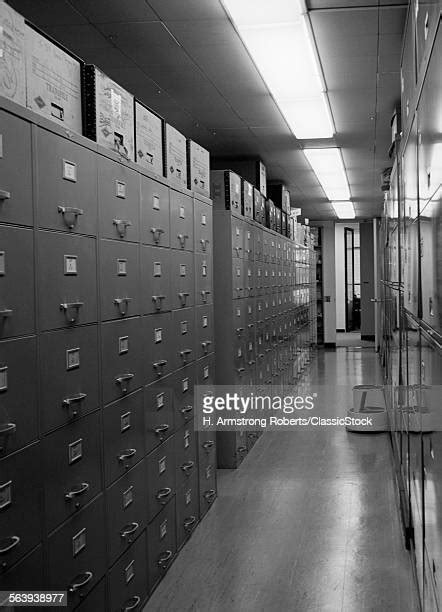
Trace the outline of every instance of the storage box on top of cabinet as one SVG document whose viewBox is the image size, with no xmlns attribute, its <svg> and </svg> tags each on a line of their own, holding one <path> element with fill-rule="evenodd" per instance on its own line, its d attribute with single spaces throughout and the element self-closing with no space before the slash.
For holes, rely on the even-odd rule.
<svg viewBox="0 0 442 612">
<path fill-rule="evenodd" d="M 187 188 L 188 181 L 187 150 L 186 140 L 185 136 L 172 126 L 166 122 L 165 137 L 165 175 L 172 183 L 182 188 Z"/>
<path fill-rule="evenodd" d="M 188 176 L 188 188 L 207 197 L 210 197 L 210 155 L 208 151 L 192 140 L 187 140 L 187 154 Z"/>
<path fill-rule="evenodd" d="M 0 95 L 5 97 L 22 106 L 26 106 L 26 79 L 25 75 L 26 71 L 25 52 L 25 25 L 24 18 L 10 7 L 7 3 L 2 1 L 0 4 L 0 56 L 2 60 L 0 67 Z"/>
<path fill-rule="evenodd" d="M 240 175 L 244 179 L 255 187 L 267 198 L 267 181 L 266 168 L 262 160 L 256 159 L 232 160 L 221 159 L 213 161 L 213 168 L 216 170 L 225 168 L 229 168 Z"/>
<path fill-rule="evenodd" d="M 164 152 L 163 148 L 164 142 L 164 132 L 165 126 L 162 118 L 144 105 L 139 101 L 135 99 L 135 136 L 136 162 L 144 168 L 160 176 L 164 176 Z"/>
</svg>

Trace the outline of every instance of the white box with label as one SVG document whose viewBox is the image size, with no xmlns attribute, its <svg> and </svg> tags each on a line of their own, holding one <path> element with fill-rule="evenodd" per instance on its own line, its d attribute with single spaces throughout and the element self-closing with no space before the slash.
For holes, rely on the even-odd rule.
<svg viewBox="0 0 442 612">
<path fill-rule="evenodd" d="M 135 127 L 136 149 L 136 159 L 137 163 L 156 174 L 163 176 L 164 161 L 163 160 L 163 120 L 157 115 L 135 100 Z"/>
<path fill-rule="evenodd" d="M 188 140 L 188 160 L 189 182 L 188 187 L 189 189 L 202 194 L 210 198 L 210 155 L 208 151 L 192 140 Z"/>
<path fill-rule="evenodd" d="M 26 37 L 26 106 L 35 112 L 75 132 L 82 133 L 81 63 L 58 46 L 30 27 L 25 25 Z"/>
<path fill-rule="evenodd" d="M 24 106 L 26 105 L 25 59 L 25 19 L 4 2 L 0 0 L 0 95 Z"/>
<path fill-rule="evenodd" d="M 166 164 L 166 177 L 176 184 L 184 188 L 187 188 L 187 164 L 186 143 L 186 139 L 180 132 L 170 125 L 166 123 L 166 144 L 165 148 Z"/>
</svg>

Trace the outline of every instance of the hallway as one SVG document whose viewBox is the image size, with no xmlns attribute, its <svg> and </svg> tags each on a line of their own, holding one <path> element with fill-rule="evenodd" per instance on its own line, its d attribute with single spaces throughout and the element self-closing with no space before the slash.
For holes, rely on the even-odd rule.
<svg viewBox="0 0 442 612">
<path fill-rule="evenodd" d="M 145 607 L 145 612 L 250 612 L 275 610 L 301 612 L 352 612 L 385 611 L 410 612 L 418 610 L 410 561 L 404 546 L 399 521 L 388 438 L 387 434 L 349 434 L 343 429 L 328 428 L 302 432 L 271 432 L 264 434 L 238 471 L 219 471 L 219 497 Z M 335 387 L 336 416 L 344 415 L 352 402 L 352 385 L 382 382 L 377 354 L 367 349 L 357 351 L 339 348 L 335 351 L 319 351 L 311 366 L 310 377 L 311 383 L 346 384 L 349 388 Z"/>
</svg>

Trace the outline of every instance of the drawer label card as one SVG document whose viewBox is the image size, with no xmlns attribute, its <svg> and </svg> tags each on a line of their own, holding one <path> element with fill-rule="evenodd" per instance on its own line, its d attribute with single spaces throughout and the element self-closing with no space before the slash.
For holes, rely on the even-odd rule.
<svg viewBox="0 0 442 612">
<path fill-rule="evenodd" d="M 248 268 L 248 277 L 251 277 L 252 276 L 252 272 L 250 268 Z"/>
<path fill-rule="evenodd" d="M 237 351 L 237 356 L 240 357 L 242 356 L 242 350 L 240 346 Z"/>
<path fill-rule="evenodd" d="M 236 273 L 237 277 L 240 277 L 241 276 L 241 272 L 240 268 L 236 268 Z"/>
<path fill-rule="evenodd" d="M 208 465 L 205 471 L 206 479 L 210 479 L 212 475 L 212 466 L 210 465 Z"/>
<path fill-rule="evenodd" d="M 209 366 L 207 365 L 204 367 L 203 374 L 204 379 L 207 379 L 209 376 Z"/>
<path fill-rule="evenodd" d="M 188 448 L 190 445 L 190 432 L 189 430 L 185 430 L 184 437 L 184 448 Z"/>
<path fill-rule="evenodd" d="M 5 251 L 0 251 L 0 276 L 4 276 L 6 273 L 6 266 L 5 255 Z"/>
<path fill-rule="evenodd" d="M 159 533 L 160 537 L 160 539 L 163 539 L 167 534 L 167 519 L 165 519 L 160 525 Z"/>
<path fill-rule="evenodd" d="M 208 326 L 208 318 L 205 314 L 202 318 L 202 327 L 205 328 Z"/>
<path fill-rule="evenodd" d="M 153 210 L 160 210 L 160 200 L 159 196 L 155 195 L 153 195 L 152 202 L 152 206 Z"/>
<path fill-rule="evenodd" d="M 188 391 L 189 385 L 189 380 L 190 379 L 186 378 L 182 380 L 182 391 L 184 392 Z"/>
<path fill-rule="evenodd" d="M 125 354 L 128 353 L 129 349 L 129 336 L 122 336 L 124 337 L 119 337 L 118 342 L 118 349 L 119 355 Z"/>
<path fill-rule="evenodd" d="M 236 226 L 236 233 L 235 231 L 236 235 L 236 236 L 240 236 L 240 231 L 239 227 Z"/>
<path fill-rule="evenodd" d="M 79 532 L 73 536 L 72 541 L 72 547 L 73 557 L 76 557 L 85 547 L 86 549 L 86 528 L 84 528 Z"/>
<path fill-rule="evenodd" d="M 133 486 L 130 486 L 127 490 L 123 491 L 122 497 L 123 505 L 123 509 L 125 509 L 133 503 Z"/>
<path fill-rule="evenodd" d="M 73 182 L 77 182 L 77 166 L 75 163 L 68 160 L 63 160 L 63 179 Z"/>
<path fill-rule="evenodd" d="M 69 463 L 70 465 L 79 460 L 82 458 L 83 451 L 82 450 L 82 440 L 81 438 L 76 441 L 73 442 L 68 445 L 68 455 Z"/>
<path fill-rule="evenodd" d="M 203 214 L 201 216 L 201 225 L 206 226 L 207 224 L 206 216 L 207 215 Z"/>
<path fill-rule="evenodd" d="M 64 274 L 67 275 L 77 275 L 78 272 L 77 267 L 77 256 L 71 255 L 64 255 Z"/>
<path fill-rule="evenodd" d="M 154 277 L 161 277 L 162 275 L 161 266 L 161 262 L 154 262 L 154 269 L 153 273 Z"/>
<path fill-rule="evenodd" d="M 117 259 L 117 275 L 120 276 L 127 276 L 127 259 Z"/>
<path fill-rule="evenodd" d="M 241 316 L 241 312 L 240 308 L 237 308 L 236 311 L 236 316 L 239 317 Z"/>
<path fill-rule="evenodd" d="M 204 261 L 202 263 L 202 276 L 205 277 L 207 276 L 207 263 L 208 262 Z"/>
<path fill-rule="evenodd" d="M 249 230 L 247 233 L 247 239 L 250 240 L 251 238 L 251 234 Z"/>
<path fill-rule="evenodd" d="M 188 505 L 191 503 L 192 499 L 192 493 L 191 489 L 190 489 L 185 492 L 185 504 Z"/>
<path fill-rule="evenodd" d="M 188 333 L 188 322 L 186 321 L 181 321 L 181 325 L 180 323 L 181 329 L 181 335 L 184 335 Z"/>
<path fill-rule="evenodd" d="M 135 560 L 132 560 L 129 564 L 124 570 L 125 579 L 125 583 L 127 584 L 134 578 L 135 574 Z"/>
<path fill-rule="evenodd" d="M 166 455 L 158 461 L 159 474 L 161 474 L 165 472 L 167 467 Z"/>
<path fill-rule="evenodd" d="M 124 199 L 126 198 L 126 183 L 122 181 L 117 180 L 115 181 L 116 185 L 116 197 Z"/>
<path fill-rule="evenodd" d="M 1 510 L 11 505 L 12 501 L 12 480 L 10 480 L 0 485 L 0 510 Z"/>
<path fill-rule="evenodd" d="M 248 348 L 249 352 L 252 351 L 253 347 L 253 346 L 252 342 L 249 342 Z"/>
<path fill-rule="evenodd" d="M 158 410 L 164 407 L 164 394 L 163 392 L 156 395 L 156 404 L 157 410 Z"/>
<path fill-rule="evenodd" d="M 66 368 L 68 371 L 71 370 L 76 369 L 80 367 L 80 349 L 81 348 L 77 347 L 76 348 L 68 349 L 66 352 Z"/>
<path fill-rule="evenodd" d="M 121 415 L 120 418 L 120 426 L 121 432 L 123 432 L 131 428 L 131 413 L 129 410 L 128 412 Z"/>
<path fill-rule="evenodd" d="M 185 219 L 185 208 L 184 206 L 180 206 L 179 209 L 179 216 L 181 219 Z"/>
<path fill-rule="evenodd" d="M 186 275 L 186 264 L 180 264 L 180 275 L 181 277 L 185 277 Z"/>
<path fill-rule="evenodd" d="M 162 341 L 162 328 L 158 328 L 154 330 L 154 333 L 155 343 L 161 343 Z"/>
<path fill-rule="evenodd" d="M 8 366 L 4 366 L 0 367 L 0 392 L 4 392 L 8 390 Z"/>
</svg>

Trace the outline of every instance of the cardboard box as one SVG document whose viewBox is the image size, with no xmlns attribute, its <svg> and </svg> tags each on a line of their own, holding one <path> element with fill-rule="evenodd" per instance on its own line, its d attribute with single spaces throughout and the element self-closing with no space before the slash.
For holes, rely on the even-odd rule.
<svg viewBox="0 0 442 612">
<path fill-rule="evenodd" d="M 271 229 L 274 230 L 276 229 L 276 208 L 272 200 L 266 198 L 265 205 L 265 226 Z"/>
<path fill-rule="evenodd" d="M 242 210 L 242 214 L 247 218 L 253 218 L 253 188 L 252 184 L 242 178 L 241 184 L 242 184 L 241 194 Z"/>
<path fill-rule="evenodd" d="M 258 169 L 259 181 L 258 188 L 262 194 L 266 197 L 267 197 L 267 180 L 266 167 L 263 162 L 259 160 L 258 165 Z"/>
<path fill-rule="evenodd" d="M 66 128 L 82 134 L 82 98 L 81 77 L 82 63 L 59 46 L 34 29 L 25 24 L 26 58 L 26 107 Z"/>
<path fill-rule="evenodd" d="M 134 122 L 134 100 L 133 96 L 93 65 L 86 65 L 84 69 L 84 91 L 86 115 L 85 120 L 85 135 L 100 145 L 117 153 L 125 159 L 135 161 L 134 134 L 135 129 Z"/>
<path fill-rule="evenodd" d="M 242 217 L 241 206 L 241 180 L 239 176 L 233 172 L 228 170 L 217 170 L 210 173 L 211 187 L 211 194 L 214 208 L 221 210 L 230 210 L 236 216 Z"/>
<path fill-rule="evenodd" d="M 268 191 L 269 197 L 275 202 L 275 206 L 287 214 L 290 214 L 290 193 L 286 187 L 283 183 L 270 183 L 268 186 Z"/>
<path fill-rule="evenodd" d="M 177 130 L 169 124 L 166 124 L 165 137 L 165 175 L 174 183 L 184 188 L 187 188 L 187 165 L 186 138 Z"/>
<path fill-rule="evenodd" d="M 281 233 L 282 231 L 282 213 L 281 209 L 275 207 L 275 228 L 278 233 Z"/>
<path fill-rule="evenodd" d="M 188 188 L 205 196 L 210 198 L 210 155 L 208 151 L 192 140 L 187 140 L 187 154 L 188 176 Z"/>
<path fill-rule="evenodd" d="M 212 165 L 213 169 L 220 169 L 229 168 L 240 175 L 244 179 L 249 182 L 261 192 L 265 196 L 267 196 L 267 187 L 266 168 L 262 161 L 258 159 L 224 159 L 221 158 L 212 160 Z"/>
<path fill-rule="evenodd" d="M 0 95 L 5 97 L 23 106 L 26 106 L 25 56 L 25 19 L 4 2 L 0 1 Z"/>
<path fill-rule="evenodd" d="M 135 103 L 135 134 L 136 162 L 144 168 L 160 176 L 164 176 L 164 153 L 163 149 L 164 135 L 164 123 L 163 119 L 136 100 Z"/>
</svg>

